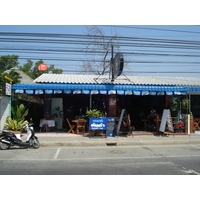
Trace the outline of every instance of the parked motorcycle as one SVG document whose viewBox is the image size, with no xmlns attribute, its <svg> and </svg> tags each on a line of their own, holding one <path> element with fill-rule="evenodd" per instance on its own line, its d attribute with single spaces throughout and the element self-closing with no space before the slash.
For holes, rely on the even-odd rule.
<svg viewBox="0 0 200 200">
<path fill-rule="evenodd" d="M 5 150 L 10 148 L 10 146 L 17 146 L 29 148 L 33 147 L 33 148 L 37 149 L 41 146 L 40 145 L 38 138 L 35 136 L 34 127 L 33 129 L 33 124 L 31 121 L 30 123 L 25 125 L 25 127 L 22 127 L 26 130 L 27 134 L 27 137 L 26 142 L 22 142 L 21 138 L 15 137 L 17 136 L 13 133 L 6 130 L 3 130 L 1 134 L 0 132 L 0 149 Z"/>
</svg>

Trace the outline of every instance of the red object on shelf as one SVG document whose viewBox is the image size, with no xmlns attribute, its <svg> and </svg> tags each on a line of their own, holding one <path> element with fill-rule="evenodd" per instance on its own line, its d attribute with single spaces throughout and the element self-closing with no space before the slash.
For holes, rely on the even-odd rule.
<svg viewBox="0 0 200 200">
<path fill-rule="evenodd" d="M 177 124 L 176 127 L 183 127 L 185 125 L 183 124 Z"/>
</svg>

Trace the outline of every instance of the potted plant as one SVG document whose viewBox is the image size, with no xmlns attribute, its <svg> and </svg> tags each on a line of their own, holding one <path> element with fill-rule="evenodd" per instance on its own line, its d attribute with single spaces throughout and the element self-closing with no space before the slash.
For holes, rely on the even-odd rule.
<svg viewBox="0 0 200 200">
<path fill-rule="evenodd" d="M 95 109 L 91 109 L 86 112 L 86 117 L 91 118 L 97 118 L 102 117 L 102 114 L 100 110 Z M 97 130 L 90 130 L 89 132 L 91 137 L 91 135 L 95 135 L 95 132 L 100 132 Z"/>
<path fill-rule="evenodd" d="M 89 118 L 97 118 L 102 116 L 102 115 L 101 111 L 100 111 L 96 109 L 91 109 L 86 112 L 86 116 Z"/>
<path fill-rule="evenodd" d="M 7 121 L 4 126 L 5 128 L 6 129 L 12 132 L 17 134 L 21 133 L 21 132 L 23 128 L 28 122 L 29 121 L 25 120 L 18 121 L 14 119 L 12 119 L 12 118 L 8 116 L 7 119 Z"/>
<path fill-rule="evenodd" d="M 135 127 L 134 126 L 130 126 L 130 131 L 134 131 L 135 129 Z"/>
<path fill-rule="evenodd" d="M 14 133 L 21 133 L 21 132 L 23 128 L 28 122 L 25 118 L 26 117 L 28 113 L 28 109 L 26 109 L 26 107 L 22 104 L 19 105 L 16 105 L 18 106 L 12 108 L 11 111 L 12 115 L 12 119 L 9 115 L 7 118 L 7 122 L 4 125 L 5 129 L 10 130 L 13 132 L 14 131 L 18 131 Z"/>
</svg>

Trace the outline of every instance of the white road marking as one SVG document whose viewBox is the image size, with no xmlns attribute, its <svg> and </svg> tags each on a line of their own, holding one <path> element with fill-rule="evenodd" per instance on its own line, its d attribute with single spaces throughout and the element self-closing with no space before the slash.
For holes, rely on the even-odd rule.
<svg viewBox="0 0 200 200">
<path fill-rule="evenodd" d="M 53 160 L 56 160 L 60 152 L 61 148 L 58 148 L 53 158 Z"/>
</svg>

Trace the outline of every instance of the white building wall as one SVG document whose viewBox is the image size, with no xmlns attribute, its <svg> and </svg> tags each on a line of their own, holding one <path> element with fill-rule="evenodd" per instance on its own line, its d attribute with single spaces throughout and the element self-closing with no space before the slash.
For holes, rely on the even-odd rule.
<svg viewBox="0 0 200 200">
<path fill-rule="evenodd" d="M 0 132 L 3 130 L 4 126 L 4 124 L 6 121 L 7 116 L 10 116 L 11 112 L 10 97 L 6 97 L 7 96 L 3 97 L 0 97 Z"/>
</svg>

